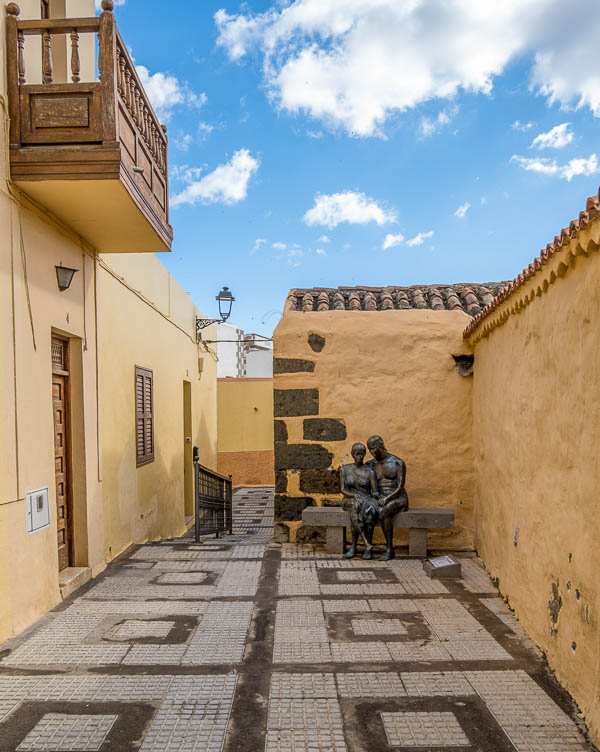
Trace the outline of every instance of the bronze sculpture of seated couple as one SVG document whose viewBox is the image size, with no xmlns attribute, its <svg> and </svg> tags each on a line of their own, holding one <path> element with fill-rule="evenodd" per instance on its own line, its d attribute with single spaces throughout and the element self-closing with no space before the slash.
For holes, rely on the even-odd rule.
<svg viewBox="0 0 600 752">
<path fill-rule="evenodd" d="M 352 536 L 352 545 L 344 558 L 351 558 L 357 555 L 358 540 L 360 536 L 365 544 L 364 559 L 372 559 L 373 537 L 374 529 L 377 523 L 381 524 L 386 544 L 386 552 L 379 558 L 384 561 L 394 558 L 393 539 L 393 518 L 395 514 L 408 509 L 408 497 L 404 487 L 406 472 L 406 467 L 403 460 L 388 452 L 381 437 L 376 435 L 369 437 L 366 448 L 363 443 L 355 443 L 350 450 L 355 463 L 341 466 L 341 489 L 346 500 L 343 507 L 351 514 Z M 364 463 L 367 447 L 374 459 Z"/>
</svg>

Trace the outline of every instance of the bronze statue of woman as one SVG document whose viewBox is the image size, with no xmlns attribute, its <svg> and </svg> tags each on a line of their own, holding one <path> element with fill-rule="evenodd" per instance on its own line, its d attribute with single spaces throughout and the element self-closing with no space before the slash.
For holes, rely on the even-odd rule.
<svg viewBox="0 0 600 752">
<path fill-rule="evenodd" d="M 365 545 L 364 559 L 372 559 L 372 541 L 374 528 L 378 520 L 378 509 L 377 498 L 379 494 L 376 475 L 374 469 L 363 464 L 366 453 L 366 446 L 361 443 L 356 443 L 352 446 L 351 453 L 355 463 L 341 466 L 341 491 L 348 501 L 343 504 L 344 508 L 351 513 L 352 545 L 344 558 L 351 558 L 357 555 L 358 538 L 361 537 Z"/>
</svg>

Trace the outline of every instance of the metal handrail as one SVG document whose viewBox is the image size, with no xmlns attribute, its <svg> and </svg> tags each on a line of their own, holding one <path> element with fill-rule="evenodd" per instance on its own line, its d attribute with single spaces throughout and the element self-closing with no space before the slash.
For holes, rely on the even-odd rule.
<svg viewBox="0 0 600 752">
<path fill-rule="evenodd" d="M 220 474 L 215 471 L 200 464 L 199 459 L 199 448 L 194 446 L 193 451 L 195 486 L 195 539 L 198 543 L 201 535 L 216 534 L 216 538 L 221 533 L 227 532 L 232 533 L 232 478 Z"/>
</svg>

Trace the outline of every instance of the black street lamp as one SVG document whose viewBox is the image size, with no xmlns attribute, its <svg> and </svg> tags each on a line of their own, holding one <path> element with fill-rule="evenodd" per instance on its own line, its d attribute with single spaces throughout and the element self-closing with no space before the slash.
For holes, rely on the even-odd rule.
<svg viewBox="0 0 600 752">
<path fill-rule="evenodd" d="M 226 322 L 230 316 L 232 305 L 232 303 L 236 300 L 227 286 L 223 286 L 223 287 L 215 298 L 218 302 L 219 306 L 220 319 L 213 318 L 207 319 L 196 318 L 196 333 L 198 341 L 201 339 L 201 330 L 213 324 Z"/>
</svg>

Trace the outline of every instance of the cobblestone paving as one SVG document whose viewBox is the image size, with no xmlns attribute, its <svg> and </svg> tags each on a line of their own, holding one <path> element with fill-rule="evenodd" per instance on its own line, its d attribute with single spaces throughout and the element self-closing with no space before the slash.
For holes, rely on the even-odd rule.
<svg viewBox="0 0 600 752">
<path fill-rule="evenodd" d="M 88 752 L 125 752 L 368 752 L 407 749 L 423 752 L 571 752 L 595 749 L 585 741 L 568 695 L 560 689 L 476 558 L 463 558 L 463 580 L 439 582 L 426 577 L 420 561 L 400 557 L 392 562 L 345 560 L 318 547 L 272 544 L 272 490 L 240 489 L 234 496 L 234 535 L 196 543 L 190 537 L 141 546 L 127 554 L 21 636 L 0 646 L 0 752 Z"/>
</svg>

